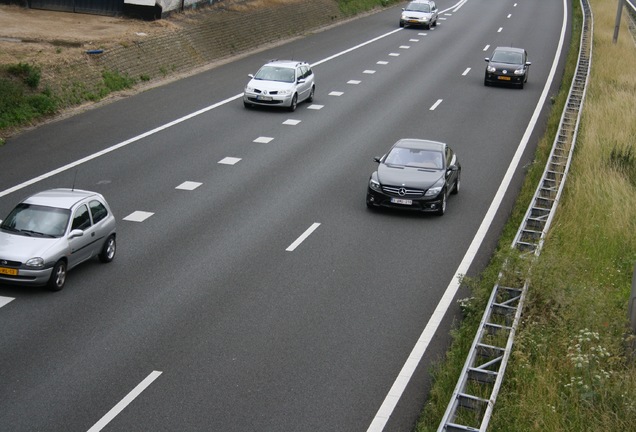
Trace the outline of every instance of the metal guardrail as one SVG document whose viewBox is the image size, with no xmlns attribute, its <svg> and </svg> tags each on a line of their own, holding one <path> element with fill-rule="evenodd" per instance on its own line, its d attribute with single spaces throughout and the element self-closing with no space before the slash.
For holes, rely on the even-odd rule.
<svg viewBox="0 0 636 432">
<path fill-rule="evenodd" d="M 510 354 L 529 283 L 527 276 L 507 261 L 503 266 L 492 292 L 469 353 L 448 406 L 439 426 L 438 432 L 486 431 L 491 417 Z M 512 244 L 525 257 L 539 255 L 556 210 L 570 165 L 580 121 L 582 106 L 586 91 L 592 55 L 593 20 L 588 0 L 580 0 L 583 13 L 583 23 L 578 60 L 575 74 L 561 118 L 559 127 L 542 177 Z"/>
</svg>

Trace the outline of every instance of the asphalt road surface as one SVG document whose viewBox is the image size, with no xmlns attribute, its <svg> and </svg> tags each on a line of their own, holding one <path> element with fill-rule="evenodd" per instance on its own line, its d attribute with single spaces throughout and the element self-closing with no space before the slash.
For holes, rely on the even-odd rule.
<svg viewBox="0 0 636 432">
<path fill-rule="evenodd" d="M 546 88 L 556 55 L 565 18 L 561 1 L 535 3 L 527 0 L 469 1 L 460 3 L 440 1 L 440 21 L 436 29 L 398 29 L 399 6 L 237 60 L 201 74 L 26 132 L 0 148 L 0 218 L 25 196 L 50 187 L 74 187 L 98 191 L 107 197 L 118 219 L 118 253 L 113 263 L 104 265 L 95 260 L 71 271 L 64 291 L 52 293 L 40 288 L 0 287 L 0 431 L 319 431 L 412 430 L 430 385 L 429 367 L 443 356 L 457 308 L 447 292 L 464 257 L 476 255 L 467 274 L 474 275 L 488 262 L 544 125 L 547 108 L 535 113 L 537 104 L 556 91 L 558 81 Z M 381 156 L 399 137 L 443 140 L 456 150 L 462 164 L 462 190 L 449 199 L 447 215 L 441 217 L 365 209 L 365 194 L 374 156 Z M 303 59 L 313 64 L 318 87 L 313 104 L 302 103 L 296 112 L 244 108 L 239 97 L 248 76 L 270 58 Z M 484 58 L 497 45 L 521 46 L 529 52 L 532 67 L 524 90 L 483 86 Z M 425 331 L 441 299 L 450 304 L 431 334 Z M 427 340 L 420 359 L 408 357 L 423 337 Z M 388 396 L 391 388 L 403 388 L 398 397 Z"/>
</svg>

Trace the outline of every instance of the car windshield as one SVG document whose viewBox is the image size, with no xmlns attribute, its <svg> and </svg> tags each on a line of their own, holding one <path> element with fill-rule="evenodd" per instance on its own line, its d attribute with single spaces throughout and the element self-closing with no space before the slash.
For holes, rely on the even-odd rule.
<svg viewBox="0 0 636 432">
<path fill-rule="evenodd" d="M 522 64 L 522 57 L 521 53 L 516 52 L 504 51 L 495 51 L 492 58 L 492 61 L 500 63 L 515 64 Z"/>
<path fill-rule="evenodd" d="M 426 13 L 430 12 L 430 5 L 426 3 L 421 3 L 413 2 L 415 3 L 410 3 L 406 8 L 405 10 L 409 11 L 426 12 Z"/>
<path fill-rule="evenodd" d="M 68 224 L 71 210 L 21 203 L 13 209 L 0 226 L 0 229 L 29 236 L 35 235 L 49 237 L 61 237 L 64 233 Z"/>
<path fill-rule="evenodd" d="M 438 170 L 443 169 L 443 156 L 441 152 L 433 150 L 416 149 L 401 147 L 395 147 L 390 152 L 385 159 L 384 163 L 389 165 L 411 167 L 416 168 L 433 169 Z"/>
<path fill-rule="evenodd" d="M 256 79 L 263 80 L 284 82 L 291 83 L 295 81 L 295 70 L 291 68 L 270 66 L 263 66 L 257 73 L 254 77 Z"/>
</svg>

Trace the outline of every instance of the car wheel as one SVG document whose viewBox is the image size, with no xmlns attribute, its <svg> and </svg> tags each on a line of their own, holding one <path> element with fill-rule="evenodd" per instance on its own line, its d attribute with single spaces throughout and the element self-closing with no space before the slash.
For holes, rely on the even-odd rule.
<svg viewBox="0 0 636 432">
<path fill-rule="evenodd" d="M 458 171 L 457 177 L 453 188 L 451 192 L 451 194 L 455 195 L 459 192 L 461 184 L 461 171 Z"/>
<path fill-rule="evenodd" d="M 106 240 L 98 257 L 101 262 L 105 263 L 109 263 L 114 259 L 116 252 L 116 239 L 114 235 L 110 235 Z"/>
<path fill-rule="evenodd" d="M 253 105 L 249 103 L 244 101 L 243 103 L 245 108 L 249 109 L 254 107 L 253 106 Z"/>
<path fill-rule="evenodd" d="M 519 83 L 518 87 L 519 89 L 523 89 L 524 87 L 524 82 L 523 80 Z"/>
<path fill-rule="evenodd" d="M 308 96 L 307 100 L 309 103 L 313 102 L 315 91 L 315 86 L 312 86 L 309 97 Z"/>
<path fill-rule="evenodd" d="M 489 83 L 486 77 L 484 77 L 484 86 L 489 86 Z"/>
<path fill-rule="evenodd" d="M 437 25 L 437 18 L 432 24 L 433 27 L 436 27 Z"/>
<path fill-rule="evenodd" d="M 400 21 L 399 26 L 399 27 L 403 27 L 402 28 L 405 26 L 404 22 Z"/>
<path fill-rule="evenodd" d="M 51 291 L 59 291 L 63 289 L 65 283 L 67 271 L 66 261 L 60 260 L 55 265 L 49 280 L 47 286 Z"/>
<path fill-rule="evenodd" d="M 289 109 L 289 111 L 293 112 L 296 110 L 298 102 L 298 98 L 297 94 L 294 94 L 292 98 L 291 103 Z"/>
<path fill-rule="evenodd" d="M 442 193 L 442 199 L 440 207 L 437 212 L 437 215 L 441 216 L 445 214 L 447 202 L 446 192 L 445 189 Z"/>
</svg>

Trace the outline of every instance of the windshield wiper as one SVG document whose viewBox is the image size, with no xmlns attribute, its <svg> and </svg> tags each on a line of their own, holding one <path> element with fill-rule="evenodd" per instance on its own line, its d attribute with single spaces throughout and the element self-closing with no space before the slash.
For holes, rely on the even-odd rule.
<svg viewBox="0 0 636 432">
<path fill-rule="evenodd" d="M 19 230 L 17 231 L 29 234 L 33 234 L 51 238 L 55 237 L 54 236 L 44 233 L 31 230 Z"/>
</svg>

